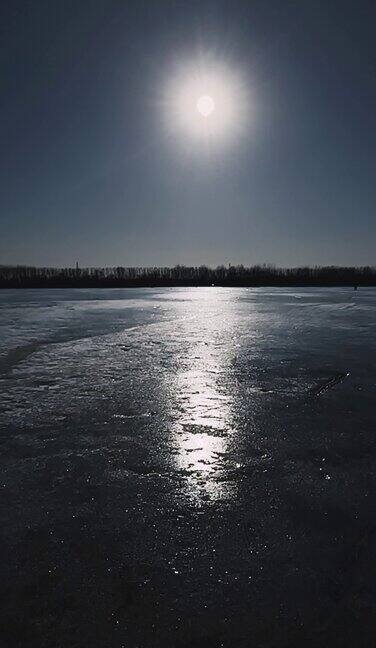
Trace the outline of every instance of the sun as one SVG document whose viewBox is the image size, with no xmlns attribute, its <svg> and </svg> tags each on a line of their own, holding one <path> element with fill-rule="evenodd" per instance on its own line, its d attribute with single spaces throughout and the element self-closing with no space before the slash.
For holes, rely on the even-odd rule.
<svg viewBox="0 0 376 648">
<path fill-rule="evenodd" d="M 235 138 L 243 137 L 249 129 L 249 102 L 248 82 L 240 71 L 222 61 L 215 61 L 213 57 L 200 57 L 195 61 L 184 61 L 174 65 L 163 90 L 163 117 L 168 135 L 178 135 L 184 146 L 189 147 L 191 142 L 193 148 L 200 141 L 213 147 L 231 141 Z"/>
<path fill-rule="evenodd" d="M 208 95 L 203 95 L 198 98 L 196 105 L 197 110 L 199 114 L 206 118 L 212 114 L 215 109 L 215 103 L 212 97 Z"/>
</svg>

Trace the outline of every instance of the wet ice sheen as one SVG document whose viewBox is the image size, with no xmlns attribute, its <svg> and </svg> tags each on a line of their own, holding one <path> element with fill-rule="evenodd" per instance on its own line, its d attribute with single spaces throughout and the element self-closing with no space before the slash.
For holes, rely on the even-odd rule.
<svg viewBox="0 0 376 648">
<path fill-rule="evenodd" d="M 340 399 L 353 391 L 358 372 L 363 373 L 370 360 L 370 350 L 374 349 L 373 322 L 375 291 L 366 288 L 355 295 L 348 290 L 211 289 L 121 290 L 4 291 L 1 295 L 1 330 L 4 343 L 0 360 L 3 371 L 2 421 L 7 425 L 40 426 L 78 417 L 89 433 L 92 424 L 111 426 L 121 423 L 124 435 L 136 435 L 143 444 L 142 422 L 152 436 L 145 439 L 146 445 L 159 444 L 163 451 L 157 461 L 160 470 L 184 476 L 188 495 L 198 501 L 202 495 L 214 499 L 226 498 L 224 471 L 231 473 L 237 463 L 240 446 L 255 439 L 258 445 L 256 418 L 268 416 L 271 400 L 284 410 L 297 400 L 309 402 L 310 394 L 321 395 L 333 389 L 327 398 Z M 373 374 L 361 378 L 357 388 L 367 389 Z M 348 385 L 339 385 L 352 374 Z M 227 494 L 234 491 L 229 479 Z"/>
<path fill-rule="evenodd" d="M 67 560 L 75 563 L 68 587 L 78 592 L 63 635 L 69 643 L 83 627 L 93 645 L 118 645 L 112 621 L 131 647 L 153 648 L 168 642 L 176 646 L 227 645 L 247 646 L 251 627 L 256 645 L 279 645 L 281 623 L 290 646 L 295 640 L 309 646 L 314 633 L 326 632 L 330 645 L 337 645 L 338 619 L 349 614 L 341 594 L 350 591 L 363 601 L 357 618 L 364 621 L 368 602 L 365 590 L 373 533 L 370 523 L 374 485 L 374 415 L 376 343 L 375 289 L 227 289 L 215 287 L 190 289 L 0 291 L 0 419 L 2 450 L 1 487 L 7 496 L 3 510 L 10 552 L 14 543 L 28 555 L 26 577 L 31 590 L 35 579 L 30 551 L 35 533 L 35 570 L 46 555 L 54 568 L 66 573 Z M 353 556 L 355 547 L 365 547 L 366 576 L 348 575 L 342 556 Z M 108 633 L 101 643 L 83 601 L 86 596 Z M 17 588 L 17 580 L 10 567 L 4 578 Z M 98 582 L 106 594 L 105 603 L 97 598 Z M 156 645 L 151 627 L 157 623 L 160 640 Z M 52 627 L 59 616 L 56 605 L 50 613 Z M 139 624 L 137 614 L 145 615 L 151 623 Z M 33 629 L 43 627 L 36 613 Z M 303 627 L 296 628 L 297 615 L 304 620 Z M 321 619 L 332 610 L 325 627 Z M 111 580 L 112 570 L 121 575 Z"/>
</svg>

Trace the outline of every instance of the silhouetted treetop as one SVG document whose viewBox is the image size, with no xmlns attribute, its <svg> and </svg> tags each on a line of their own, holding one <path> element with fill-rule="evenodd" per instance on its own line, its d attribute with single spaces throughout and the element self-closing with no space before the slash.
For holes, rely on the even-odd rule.
<svg viewBox="0 0 376 648">
<path fill-rule="evenodd" d="M 363 285 L 376 285 L 376 266 L 350 267 L 324 266 L 285 268 L 278 268 L 271 264 L 264 264 L 247 267 L 240 265 L 219 266 L 214 269 L 204 265 L 190 267 L 178 265 L 174 267 L 127 267 L 119 266 L 113 267 L 63 268 L 20 266 L 0 266 L 0 288 L 48 288 L 81 287 L 149 287 L 179 286 L 320 286 Z"/>
</svg>

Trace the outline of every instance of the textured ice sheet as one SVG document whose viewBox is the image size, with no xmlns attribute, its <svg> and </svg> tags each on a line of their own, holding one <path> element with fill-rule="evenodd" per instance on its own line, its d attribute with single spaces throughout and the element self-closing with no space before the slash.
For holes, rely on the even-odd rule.
<svg viewBox="0 0 376 648">
<path fill-rule="evenodd" d="M 189 289 L 0 291 L 0 414 L 3 563 L 5 645 L 78 646 L 176 647 L 206 646 L 337 646 L 369 645 L 375 628 L 374 587 L 375 418 L 376 296 L 375 289 L 243 289 Z"/>
</svg>

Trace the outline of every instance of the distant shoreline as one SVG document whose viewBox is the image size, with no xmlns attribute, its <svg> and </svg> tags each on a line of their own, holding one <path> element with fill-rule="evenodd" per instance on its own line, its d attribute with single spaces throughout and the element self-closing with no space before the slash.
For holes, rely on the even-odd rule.
<svg viewBox="0 0 376 648">
<path fill-rule="evenodd" d="M 204 265 L 195 267 L 178 266 L 172 267 L 124 267 L 120 266 L 97 268 L 62 268 L 19 266 L 0 266 L 0 289 L 85 288 L 143 288 L 184 287 L 293 287 L 335 287 L 376 286 L 376 266 L 349 267 L 325 266 L 281 268 L 266 264 L 248 267 L 242 266 L 220 266 L 213 268 Z"/>
<path fill-rule="evenodd" d="M 200 285 L 176 285 L 167 286 L 166 284 L 160 285 L 124 286 L 94 286 L 92 285 L 76 286 L 0 286 L 0 291 L 11 290 L 90 290 L 116 290 L 144 288 L 144 289 L 153 288 L 350 288 L 354 290 L 354 286 L 347 284 L 274 284 L 264 284 L 248 286 L 232 285 Z M 361 286 L 357 286 L 357 289 L 364 288 L 375 288 L 376 284 L 366 284 Z"/>
</svg>

